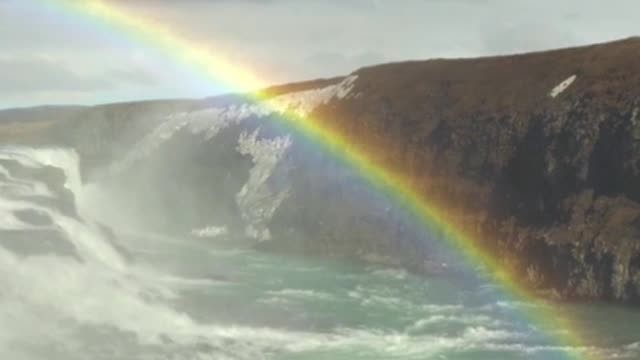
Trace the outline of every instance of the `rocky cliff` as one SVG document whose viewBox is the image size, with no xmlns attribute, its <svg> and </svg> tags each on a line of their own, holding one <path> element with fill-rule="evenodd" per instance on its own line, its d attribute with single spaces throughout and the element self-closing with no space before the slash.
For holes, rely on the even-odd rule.
<svg viewBox="0 0 640 360">
<path fill-rule="evenodd" d="M 640 39 L 629 39 L 612 43 L 530 54 L 476 59 L 435 60 L 387 64 L 358 70 L 347 77 L 270 88 L 265 93 L 274 98 L 285 98 L 295 106 L 303 107 L 301 98 L 314 102 L 305 112 L 341 132 L 387 168 L 409 179 L 423 197 L 446 208 L 452 221 L 469 232 L 525 281 L 549 294 L 565 298 L 614 300 L 640 303 L 640 62 Z M 270 121 L 278 114 L 270 114 L 237 95 L 203 100 L 151 102 L 68 109 L 60 119 L 42 117 L 26 122 L 1 122 L 1 142 L 73 146 L 80 154 L 86 181 L 93 181 L 110 164 L 127 157 L 133 148 L 146 144 L 147 166 L 127 170 L 132 176 L 115 181 L 123 187 L 141 190 L 158 179 L 172 183 L 172 191 L 136 191 L 139 203 L 169 203 L 181 209 L 197 208 L 195 217 L 183 215 L 170 230 L 205 226 L 211 216 L 240 230 L 246 222 L 269 227 L 270 235 L 258 245 L 266 249 L 351 257 L 386 262 L 423 271 L 432 250 L 400 215 L 389 215 L 383 199 L 375 200 L 357 180 L 357 174 Z M 274 199 L 265 214 L 247 211 L 248 200 L 254 205 L 267 198 Z M 273 158 L 260 158 L 250 148 L 276 149 Z M 198 126 L 203 116 L 225 120 L 217 125 Z M 149 224 L 168 223 L 167 213 L 147 218 Z M 243 184 L 252 182 L 258 190 L 248 194 Z M 160 146 L 154 138 L 172 139 Z M 348 94 L 340 94 L 340 86 L 348 85 Z M 161 130 L 166 133 L 146 139 Z M 205 134 L 194 141 L 194 133 Z"/>
<path fill-rule="evenodd" d="M 640 122 L 639 114 L 640 86 L 640 66 L 635 60 L 640 54 L 640 39 L 629 39 L 613 43 L 541 53 L 470 60 L 441 60 L 384 65 L 360 70 L 354 92 L 362 95 L 319 109 L 322 118 L 337 119 L 337 126 L 352 134 L 367 134 L 365 147 L 380 149 L 379 161 L 415 180 L 425 197 L 445 204 L 467 229 L 474 232 L 528 281 L 566 297 L 638 300 L 640 296 Z"/>
</svg>

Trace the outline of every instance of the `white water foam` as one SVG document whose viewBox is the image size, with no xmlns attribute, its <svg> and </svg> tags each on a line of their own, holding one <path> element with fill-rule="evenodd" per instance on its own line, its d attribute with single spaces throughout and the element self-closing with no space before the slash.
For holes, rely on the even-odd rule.
<svg viewBox="0 0 640 360">
<path fill-rule="evenodd" d="M 61 148 L 39 148 L 39 149 L 24 147 L 3 147 L 0 153 L 0 159 L 16 161 L 25 167 L 36 168 L 44 166 L 51 166 L 61 169 L 65 174 L 65 187 L 70 191 L 75 192 L 80 189 L 81 181 L 78 156 L 75 151 Z"/>
<path fill-rule="evenodd" d="M 59 326 L 59 322 L 72 321 L 82 324 L 107 325 L 128 331 L 133 331 L 141 337 L 154 338 L 161 324 L 174 323 L 176 327 L 188 322 L 182 315 L 169 313 L 164 306 L 152 303 L 150 299 L 165 298 L 171 293 L 140 279 L 154 278 L 153 274 L 129 267 L 120 255 L 94 226 L 83 221 L 60 213 L 55 208 L 32 203 L 27 200 L 16 201 L 6 198 L 0 193 L 0 218 L 4 219 L 0 226 L 5 230 L 19 229 L 28 230 L 34 227 L 15 219 L 11 212 L 18 210 L 29 209 L 47 214 L 56 228 L 62 231 L 68 241 L 74 245 L 80 259 L 52 254 L 27 257 L 18 256 L 0 245 L 0 309 L 0 321 L 6 330 L 0 332 L 0 349 L 28 347 L 36 329 L 42 329 L 54 343 L 64 343 L 69 340 Z M 0 158 L 14 160 L 27 167 L 56 166 L 67 174 L 66 187 L 75 192 L 80 186 L 78 162 L 75 152 L 59 149 L 1 148 Z M 58 336 L 65 337 L 61 341 Z"/>
<path fill-rule="evenodd" d="M 279 290 L 268 291 L 265 293 L 273 297 L 287 299 L 319 300 L 324 301 L 335 300 L 335 297 L 331 294 L 324 292 L 315 290 L 303 289 L 296 289 L 287 288 Z"/>
<path fill-rule="evenodd" d="M 90 225 L 83 224 L 80 219 L 75 219 L 54 209 L 25 200 L 15 200 L 6 198 L 7 193 L 2 193 L 0 197 L 0 208 L 2 221 L 0 227 L 5 230 L 24 230 L 40 228 L 38 226 L 28 225 L 14 216 L 15 211 L 31 209 L 47 215 L 58 229 L 62 230 L 83 258 L 98 260 L 107 267 L 120 268 L 124 267 L 124 262 L 115 249 L 106 241 L 100 238 L 99 231 Z M 54 148 L 36 149 L 30 148 L 6 147 L 0 149 L 0 159 L 14 160 L 26 167 L 35 168 L 46 166 L 51 166 L 61 169 L 66 176 L 65 187 L 73 193 L 78 193 L 81 186 L 78 157 L 74 151 Z M 41 188 L 37 187 L 30 188 L 24 188 L 20 195 L 27 196 L 33 196 L 42 195 Z"/>
<path fill-rule="evenodd" d="M 386 269 L 381 269 L 373 270 L 371 274 L 385 278 L 387 278 L 397 280 L 402 280 L 406 279 L 409 275 L 407 271 L 403 269 L 388 268 Z"/>
<path fill-rule="evenodd" d="M 202 238 L 214 238 L 226 235 L 228 234 L 228 230 L 226 226 L 215 226 L 211 225 L 213 226 L 209 226 L 199 229 L 195 229 L 191 231 L 191 235 Z"/>
<path fill-rule="evenodd" d="M 251 134 L 241 133 L 237 149 L 242 155 L 250 155 L 254 165 L 250 171 L 248 180 L 235 197 L 243 219 L 247 225 L 244 235 L 260 240 L 267 240 L 271 237 L 267 224 L 279 206 L 287 198 L 288 190 L 273 192 L 267 183 L 273 173 L 276 166 L 292 143 L 289 136 L 279 137 L 272 139 L 258 139 L 259 128 Z"/>
<path fill-rule="evenodd" d="M 31 203 L 27 200 L 8 200 L 0 192 L 0 218 L 18 208 L 30 208 L 45 211 L 78 249 L 82 261 L 54 254 L 21 257 L 0 246 L 0 354 L 2 358 L 29 360 L 41 359 L 44 353 L 57 360 L 109 357 L 131 358 L 125 350 L 111 349 L 112 353 L 87 354 L 83 334 L 88 329 L 99 331 L 101 344 L 109 352 L 109 340 L 103 340 L 106 332 L 120 333 L 135 344 L 145 349 L 161 349 L 140 358 L 205 359 L 224 359 L 241 360 L 268 359 L 281 352 L 296 354 L 313 352 L 360 353 L 369 354 L 374 358 L 423 359 L 453 352 L 483 349 L 500 349 L 527 354 L 549 351 L 563 351 L 572 349 L 525 345 L 518 342 L 524 335 L 482 323 L 483 319 L 461 321 L 467 326 L 459 332 L 446 335 L 418 335 L 405 331 L 396 331 L 371 328 L 364 329 L 338 328 L 326 333 L 199 322 L 174 308 L 172 304 L 177 297 L 177 289 L 215 285 L 211 280 L 183 278 L 124 261 L 106 239 L 90 223 L 60 214 L 53 208 Z M 384 292 L 369 292 L 364 288 L 356 288 L 356 297 L 388 297 L 380 302 L 443 313 L 459 311 L 457 305 L 424 305 L 388 300 L 392 297 Z M 332 296 L 313 290 L 284 288 L 270 292 L 276 297 L 304 300 L 321 300 Z M 25 149 L 21 154 L 31 166 L 45 165 L 37 158 L 46 158 L 33 149 Z M 66 164 L 65 160 L 53 159 L 50 164 Z M 49 349 L 56 349 L 59 357 L 50 353 Z M 65 173 L 74 174 L 76 170 L 67 168 Z M 0 156 L 12 157 L 0 149 Z"/>
<path fill-rule="evenodd" d="M 466 314 L 462 313 L 455 315 L 433 315 L 417 320 L 410 326 L 406 330 L 411 333 L 428 329 L 434 325 L 443 324 L 452 324 L 452 323 L 486 327 L 489 328 L 498 328 L 503 325 L 502 322 L 487 315 L 475 314 Z"/>
</svg>

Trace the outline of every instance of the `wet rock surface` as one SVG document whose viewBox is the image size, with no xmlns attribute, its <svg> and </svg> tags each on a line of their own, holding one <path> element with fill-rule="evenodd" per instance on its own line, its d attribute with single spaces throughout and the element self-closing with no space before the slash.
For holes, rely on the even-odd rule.
<svg viewBox="0 0 640 360">
<path fill-rule="evenodd" d="M 587 47 L 513 56 L 464 60 L 440 60 L 384 65 L 361 70 L 353 92 L 362 95 L 330 104 L 318 110 L 320 118 L 335 119 L 335 127 L 361 141 L 360 145 L 387 167 L 412 179 L 420 194 L 447 209 L 457 224 L 483 241 L 485 246 L 526 281 L 563 297 L 581 299 L 611 299 L 635 302 L 640 300 L 640 144 L 637 137 L 640 75 L 638 64 L 632 60 L 640 54 L 640 39 L 629 40 Z M 576 80 L 554 98 L 550 91 L 573 74 Z"/>
<path fill-rule="evenodd" d="M 522 55 L 475 59 L 419 61 L 375 66 L 356 71 L 357 78 L 349 96 L 320 105 L 311 115 L 345 136 L 385 168 L 406 178 L 423 200 L 436 204 L 449 218 L 530 285 L 562 298 L 610 300 L 640 303 L 640 62 L 640 40 L 635 38 L 606 44 Z M 382 205 L 357 201 L 371 196 L 351 179 L 356 176 L 296 142 L 285 161 L 290 193 L 271 221 L 272 240 L 258 245 L 266 249 L 321 255 L 345 256 L 428 272 L 441 271 L 428 260 L 432 250 L 424 247 L 424 234 L 412 233 L 402 216 L 392 219 Z M 0 141 L 70 146 L 79 151 L 87 180 L 96 169 L 117 157 L 172 112 L 205 107 L 220 100 L 119 104 L 80 109 L 60 122 L 31 122 L 20 129 L 14 123 L 0 127 Z M 216 162 L 240 164 L 226 183 L 225 175 L 206 167 L 208 156 L 197 151 L 204 171 L 189 177 L 193 187 L 209 183 L 220 184 L 215 200 L 225 204 L 217 215 L 230 221 L 237 213 L 231 196 L 242 186 L 236 176 L 245 178 L 250 166 L 248 158 L 220 151 Z M 177 179 L 184 177 L 186 167 L 177 172 L 159 168 L 157 173 Z M 206 207 L 214 198 L 193 196 L 193 205 Z M 300 84 L 270 89 L 275 94 L 299 90 Z M 333 80 L 304 84 L 303 89 L 329 85 Z M 175 140 L 183 149 L 194 144 L 180 135 Z M 239 132 L 231 127 L 225 139 L 233 143 Z M 187 161 L 183 154 L 167 152 L 162 156 L 174 156 L 177 161 Z M 219 151 L 218 145 L 205 145 L 207 151 Z"/>
</svg>

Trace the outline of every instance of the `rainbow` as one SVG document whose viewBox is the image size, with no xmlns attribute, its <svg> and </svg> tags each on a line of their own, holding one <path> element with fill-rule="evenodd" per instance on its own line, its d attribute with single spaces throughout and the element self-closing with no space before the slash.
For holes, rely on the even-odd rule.
<svg viewBox="0 0 640 360">
<path fill-rule="evenodd" d="M 437 230 L 445 241 L 451 246 L 470 264 L 486 269 L 487 276 L 501 288 L 504 295 L 510 300 L 523 301 L 537 305 L 520 310 L 525 320 L 549 334 L 549 340 L 557 346 L 567 348 L 564 359 L 597 359 L 589 350 L 588 341 L 570 319 L 554 310 L 517 281 L 517 276 L 504 268 L 495 256 L 486 251 L 447 214 L 446 208 L 426 199 L 414 189 L 410 180 L 375 162 L 372 154 L 354 144 L 346 137 L 319 119 L 311 117 L 302 117 L 274 102 L 265 102 L 274 112 L 282 114 L 282 122 L 291 130 L 301 134 L 356 170 L 369 185 L 392 199 L 413 215 L 429 231 Z M 212 49 L 184 38 L 170 28 L 116 4 L 98 0 L 38 0 L 43 4 L 72 18 L 78 18 L 134 42 L 160 50 L 171 60 L 216 85 L 222 84 L 235 91 L 245 93 L 247 98 L 258 101 L 266 100 L 267 96 L 256 90 L 265 88 L 267 84 L 246 68 L 234 63 L 215 53 Z"/>
</svg>

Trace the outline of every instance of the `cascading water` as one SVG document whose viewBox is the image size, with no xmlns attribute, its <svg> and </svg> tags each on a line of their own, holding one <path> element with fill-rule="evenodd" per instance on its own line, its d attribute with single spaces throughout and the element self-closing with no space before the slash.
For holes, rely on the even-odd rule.
<svg viewBox="0 0 640 360">
<path fill-rule="evenodd" d="M 271 140 L 267 139 L 257 140 L 258 128 L 250 135 L 242 133 L 239 139 L 238 151 L 244 155 L 250 155 L 254 165 L 250 171 L 249 179 L 236 196 L 237 202 L 243 219 L 248 224 L 245 234 L 250 237 L 262 240 L 268 240 L 271 236 L 268 228 L 268 224 L 276 210 L 287 196 L 287 191 L 283 190 L 273 195 L 266 183 L 272 175 L 275 168 L 291 144 L 291 138 L 287 137 L 279 137 Z"/>
<path fill-rule="evenodd" d="M 416 276 L 387 261 L 370 266 L 342 261 L 281 255 L 253 250 L 288 237 L 286 245 L 305 244 L 360 255 L 371 242 L 380 253 L 404 247 L 417 253 L 416 235 L 384 198 L 374 198 L 351 171 L 317 153 L 293 135 L 267 125 L 274 114 L 259 104 L 238 103 L 170 116 L 110 163 L 102 164 L 83 182 L 86 166 L 74 149 L 54 148 L 0 147 L 0 358 L 25 360 L 124 359 L 232 359 L 236 360 L 345 359 L 563 359 L 571 348 L 553 343 L 554 334 L 544 334 L 521 318 L 521 309 L 534 305 L 503 300 L 498 290 L 486 282 L 446 273 Z M 616 334 L 612 323 L 640 323 L 637 313 L 613 312 L 593 307 L 566 306 L 566 311 L 585 315 L 594 322 L 583 327 L 615 334 L 587 351 L 604 358 L 636 359 L 640 354 L 637 338 Z M 335 97 L 347 97 L 354 77 L 343 82 L 323 89 L 283 95 L 274 99 L 303 114 Z M 387 243 L 375 243 L 373 238 L 384 238 Z M 614 320 L 598 321 L 604 315 Z"/>
<path fill-rule="evenodd" d="M 81 359 L 90 358 L 129 359 L 133 356 L 159 358 L 175 358 L 177 353 L 186 358 L 212 358 L 262 359 L 272 340 L 286 345 L 295 335 L 267 330 L 199 324 L 186 313 L 173 308 L 172 301 L 179 297 L 179 291 L 194 286 L 215 286 L 219 281 L 209 277 L 187 278 L 155 266 L 141 255 L 149 251 L 162 251 L 177 244 L 159 242 L 154 238 L 153 248 L 146 248 L 145 239 L 130 239 L 128 251 L 135 253 L 134 261 L 127 261 L 103 229 L 81 214 L 63 214 L 56 206 L 67 190 L 76 198 L 82 196 L 78 159 L 74 151 L 58 149 L 2 148 L 0 158 L 19 170 L 27 169 L 44 170 L 44 175 L 60 170 L 64 173 L 64 183 L 50 185 L 36 178 L 21 178 L 3 167 L 2 192 L 0 199 L 2 242 L 0 248 L 0 301 L 1 305 L 0 319 L 4 329 L 0 332 L 0 347 L 3 358 L 24 359 L 38 359 L 44 357 L 58 359 Z M 37 243 L 32 234 L 44 230 L 61 233 L 52 246 Z M 34 225 L 14 215 L 25 210 L 48 218 L 45 225 Z M 33 252 L 17 251 L 11 242 L 24 242 Z M 49 205 L 42 205 L 38 200 L 44 197 L 55 200 Z M 23 236 L 11 237 L 11 231 L 22 231 Z M 66 253 L 59 250 L 74 249 Z"/>
</svg>

